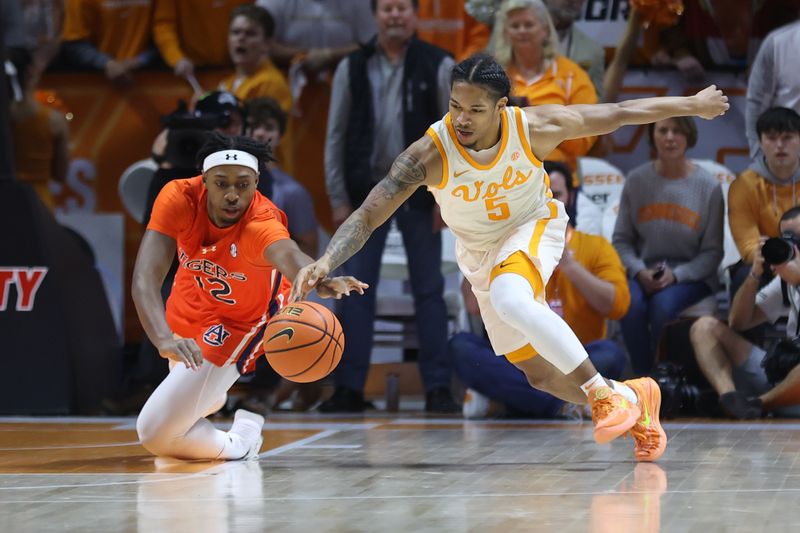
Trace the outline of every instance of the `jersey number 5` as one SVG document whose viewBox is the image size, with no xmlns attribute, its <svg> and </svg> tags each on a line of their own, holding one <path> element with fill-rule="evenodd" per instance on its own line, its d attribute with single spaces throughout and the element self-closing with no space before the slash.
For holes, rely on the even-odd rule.
<svg viewBox="0 0 800 533">
<path fill-rule="evenodd" d="M 506 219 L 510 217 L 510 212 L 508 203 L 499 201 L 505 199 L 505 195 L 499 197 L 494 197 L 486 199 L 485 202 L 488 218 L 491 220 L 497 221 Z"/>
<path fill-rule="evenodd" d="M 225 280 L 218 278 L 211 278 L 207 279 L 208 288 L 205 286 L 202 279 L 198 276 L 194 276 L 194 278 L 201 290 L 205 290 L 207 288 L 211 296 L 223 303 L 230 305 L 236 305 L 236 299 L 224 298 L 232 292 L 230 285 Z"/>
</svg>

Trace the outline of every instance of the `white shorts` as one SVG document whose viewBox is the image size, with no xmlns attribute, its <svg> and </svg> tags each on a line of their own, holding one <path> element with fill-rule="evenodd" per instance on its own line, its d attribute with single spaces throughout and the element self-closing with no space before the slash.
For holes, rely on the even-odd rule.
<svg viewBox="0 0 800 533">
<path fill-rule="evenodd" d="M 489 252 L 481 252 L 467 250 L 456 240 L 456 259 L 462 273 L 471 284 L 479 305 L 482 319 L 494 351 L 498 355 L 506 355 L 528 345 L 529 341 L 521 332 L 504 322 L 492 306 L 489 294 L 492 269 L 517 251 L 524 252 L 538 271 L 544 287 L 561 259 L 565 243 L 565 235 L 569 218 L 562 203 L 551 199 L 538 216 L 521 225 Z"/>
</svg>

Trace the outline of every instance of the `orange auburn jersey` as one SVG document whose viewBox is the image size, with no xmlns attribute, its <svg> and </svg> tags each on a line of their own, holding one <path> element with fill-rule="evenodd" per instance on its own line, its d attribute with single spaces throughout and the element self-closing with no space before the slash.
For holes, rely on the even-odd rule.
<svg viewBox="0 0 800 533">
<path fill-rule="evenodd" d="M 207 194 L 201 175 L 193 178 L 174 180 L 166 185 L 159 194 L 154 206 L 148 228 L 176 239 L 179 266 L 166 309 L 167 322 L 174 333 L 182 337 L 193 338 L 208 332 L 203 329 L 222 322 L 227 329 L 240 330 L 259 329 L 281 306 L 288 294 L 289 284 L 263 256 L 264 249 L 277 241 L 289 238 L 285 215 L 267 198 L 256 192 L 251 204 L 238 223 L 226 228 L 218 228 L 210 220 L 207 209 Z M 204 350 L 204 356 L 217 365 L 225 364 L 227 357 L 221 352 L 211 359 Z M 236 348 L 231 345 L 229 352 Z"/>
</svg>

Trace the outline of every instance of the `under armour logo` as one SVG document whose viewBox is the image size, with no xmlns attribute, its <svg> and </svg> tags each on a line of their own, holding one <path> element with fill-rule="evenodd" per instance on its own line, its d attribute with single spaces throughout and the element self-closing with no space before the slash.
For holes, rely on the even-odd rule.
<svg viewBox="0 0 800 533">
<path fill-rule="evenodd" d="M 208 248 L 202 248 L 201 251 L 202 254 L 208 254 L 206 253 L 216 252 L 216 247 L 215 245 Z"/>
<path fill-rule="evenodd" d="M 238 154 L 226 154 L 225 160 L 238 160 Z"/>
</svg>

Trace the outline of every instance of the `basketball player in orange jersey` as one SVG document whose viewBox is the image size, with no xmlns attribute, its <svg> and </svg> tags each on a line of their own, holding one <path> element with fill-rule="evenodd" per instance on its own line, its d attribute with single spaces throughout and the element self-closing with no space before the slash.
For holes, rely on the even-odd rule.
<svg viewBox="0 0 800 533">
<path fill-rule="evenodd" d="M 257 457 L 262 441 L 263 416 L 238 409 L 230 432 L 217 430 L 205 417 L 223 406 L 227 391 L 242 373 L 253 370 L 256 358 L 263 353 L 262 339 L 266 321 L 283 306 L 290 288 L 289 282 L 302 267 L 313 262 L 289 237 L 284 213 L 256 190 L 259 163 L 271 160 L 269 148 L 253 140 L 214 133 L 198 154 L 203 176 L 169 182 L 158 195 L 134 268 L 132 294 L 141 323 L 161 356 L 170 360 L 171 371 L 146 402 L 137 420 L 137 431 L 143 446 L 154 454 L 188 459 L 231 460 Z M 316 286 L 321 297 L 340 297 L 354 290 L 360 293 L 368 286 L 349 276 L 323 280 Z M 161 284 L 177 252 L 180 265 L 165 311 L 160 294 Z"/>
<path fill-rule="evenodd" d="M 593 366 L 575 334 L 545 302 L 544 288 L 563 252 L 567 219 L 563 204 L 553 199 L 541 161 L 564 140 L 611 133 L 623 125 L 644 124 L 675 116 L 696 115 L 710 120 L 728 110 L 727 97 L 712 86 L 690 97 L 658 97 L 608 104 L 562 106 L 554 105 L 520 108 L 507 106 L 510 83 L 501 66 L 490 56 L 476 55 L 453 67 L 449 112 L 396 159 L 388 176 L 376 185 L 362 205 L 339 227 L 322 258 L 303 268 L 295 279 L 290 300 L 298 299 L 354 254 L 365 242 L 419 186 L 427 186 L 440 205 L 442 217 L 456 236 L 456 252 L 460 270 L 472 285 L 495 353 L 504 355 L 525 373 L 531 385 L 571 402 L 591 404 L 596 442 L 605 443 L 629 431 L 635 439 L 635 457 L 643 462 L 657 459 L 666 449 L 666 436 L 658 420 L 661 394 L 655 382 L 647 377 L 622 383 L 604 379 Z"/>
</svg>

